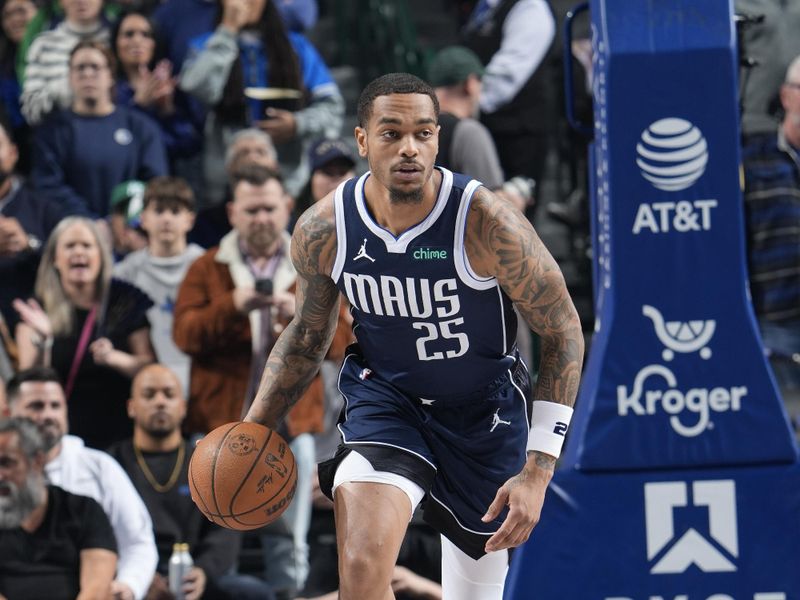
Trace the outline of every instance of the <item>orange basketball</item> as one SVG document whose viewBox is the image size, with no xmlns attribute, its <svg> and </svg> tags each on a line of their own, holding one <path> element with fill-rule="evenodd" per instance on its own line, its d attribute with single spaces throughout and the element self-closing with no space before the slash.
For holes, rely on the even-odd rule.
<svg viewBox="0 0 800 600">
<path fill-rule="evenodd" d="M 288 444 L 279 434 L 261 425 L 250 422 L 235 422 L 218 427 L 203 438 L 197 445 L 190 462 L 188 476 L 192 499 L 205 516 L 219 525 L 236 530 L 248 530 L 261 527 L 277 519 L 289 505 L 295 493 L 297 474 L 294 457 Z"/>
</svg>

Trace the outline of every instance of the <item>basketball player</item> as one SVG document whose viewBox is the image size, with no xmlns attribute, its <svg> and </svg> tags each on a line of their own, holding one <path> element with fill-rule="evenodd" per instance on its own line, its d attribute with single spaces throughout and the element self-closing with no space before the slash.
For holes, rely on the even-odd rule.
<svg viewBox="0 0 800 600">
<path fill-rule="evenodd" d="M 468 177 L 433 167 L 438 145 L 438 105 L 433 88 L 412 75 L 395 72 L 372 81 L 360 96 L 355 134 L 360 154 L 368 160 L 371 172 L 346 182 L 303 214 L 294 232 L 291 255 L 298 272 L 297 315 L 273 348 L 259 391 L 246 418 L 274 429 L 317 372 L 335 329 L 339 291 L 351 301 L 357 344 L 348 349 L 340 375 L 340 389 L 347 403 L 339 426 L 344 442 L 334 458 L 320 466 L 320 485 L 334 500 L 339 555 L 340 599 L 391 599 L 390 580 L 400 544 L 414 508 L 425 498 L 425 519 L 443 534 L 443 598 L 454 600 L 501 600 L 510 549 L 525 542 L 539 518 L 544 496 L 569 423 L 578 386 L 583 353 L 580 323 L 559 269 L 528 222 L 519 212 Z M 515 349 L 516 318 L 511 303 L 542 339 L 542 359 L 532 410 L 526 405 L 528 374 Z"/>
</svg>

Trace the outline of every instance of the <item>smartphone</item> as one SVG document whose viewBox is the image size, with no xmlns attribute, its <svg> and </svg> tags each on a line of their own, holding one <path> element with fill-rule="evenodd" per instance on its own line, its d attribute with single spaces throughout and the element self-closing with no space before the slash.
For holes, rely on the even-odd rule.
<svg viewBox="0 0 800 600">
<path fill-rule="evenodd" d="M 273 291 L 273 283 L 272 279 L 268 278 L 261 278 L 255 280 L 255 287 L 256 291 L 262 294 L 267 295 L 272 295 Z"/>
</svg>

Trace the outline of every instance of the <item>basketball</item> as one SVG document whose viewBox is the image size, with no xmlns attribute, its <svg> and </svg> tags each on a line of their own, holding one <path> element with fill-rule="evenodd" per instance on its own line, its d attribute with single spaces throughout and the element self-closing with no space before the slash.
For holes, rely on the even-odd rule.
<svg viewBox="0 0 800 600">
<path fill-rule="evenodd" d="M 237 422 L 223 425 L 213 430 L 197 444 L 189 465 L 188 477 L 192 500 L 205 516 L 218 525 L 235 530 L 247 530 L 259 528 L 277 519 L 290 504 L 296 490 L 297 474 L 294 457 L 288 444 L 278 433 L 258 424 L 250 422 Z"/>
</svg>

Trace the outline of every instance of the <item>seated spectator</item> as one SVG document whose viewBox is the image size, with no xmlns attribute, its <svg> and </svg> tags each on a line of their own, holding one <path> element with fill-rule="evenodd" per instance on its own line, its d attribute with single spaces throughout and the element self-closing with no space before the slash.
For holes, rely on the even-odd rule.
<svg viewBox="0 0 800 600">
<path fill-rule="evenodd" d="M 108 216 L 110 196 L 115 185 L 132 178 L 146 181 L 155 176 L 167 174 L 167 161 L 160 130 L 152 120 L 137 111 L 115 105 L 112 99 L 114 60 L 106 46 L 86 41 L 76 45 L 69 59 L 69 80 L 74 96 L 71 108 L 54 114 L 36 131 L 32 177 L 38 189 L 72 214 L 101 218 Z"/>
<path fill-rule="evenodd" d="M 253 577 L 229 574 L 237 559 L 241 534 L 218 526 L 205 518 L 196 508 L 190 496 L 188 482 L 188 468 L 194 449 L 181 435 L 181 426 L 186 413 L 186 402 L 178 380 L 174 373 L 164 366 L 156 364 L 144 368 L 134 379 L 127 410 L 134 424 L 133 438 L 114 444 L 109 451 L 129 475 L 151 514 L 159 553 L 158 569 L 147 598 L 166 598 L 168 563 L 175 542 L 187 542 L 195 564 L 184 581 L 184 593 L 190 598 L 245 600 L 268 600 L 274 597 L 268 585 Z"/>
<path fill-rule="evenodd" d="M 240 420 L 250 406 L 265 366 L 268 354 L 278 336 L 294 315 L 294 286 L 296 273 L 289 256 L 290 237 L 286 229 L 289 218 L 290 204 L 277 175 L 264 167 L 249 165 L 234 175 L 231 183 L 233 199 L 229 205 L 229 216 L 233 230 L 222 239 L 219 246 L 209 250 L 192 264 L 179 290 L 175 308 L 174 338 L 177 346 L 191 356 L 191 390 L 187 426 L 189 432 L 205 433 L 224 423 Z M 281 432 L 289 441 L 298 466 L 298 488 L 293 502 L 278 521 L 289 535 L 275 536 L 262 546 L 272 559 L 265 559 L 266 580 L 280 590 L 295 591 L 301 587 L 307 570 L 305 539 L 310 508 L 310 479 L 314 456 L 312 433 L 321 429 L 323 406 L 321 383 L 318 377 L 310 389 L 289 414 Z M 298 511 L 303 524 L 297 524 Z"/>
<path fill-rule="evenodd" d="M 186 237 L 194 222 L 195 208 L 193 192 L 183 179 L 171 177 L 158 177 L 149 182 L 144 193 L 144 206 L 139 217 L 141 227 L 147 234 L 147 247 L 129 255 L 114 268 L 114 275 L 136 286 L 150 296 L 154 303 L 148 312 L 151 329 L 151 338 L 158 361 L 173 371 L 178 377 L 182 389 L 188 389 L 190 358 L 176 347 L 172 337 L 174 305 L 178 290 L 190 265 L 205 251 L 195 244 L 188 244 Z"/>
<path fill-rule="evenodd" d="M 109 250 L 94 221 L 79 217 L 67 217 L 57 226 L 46 244 L 38 271 L 35 292 L 38 299 L 15 300 L 14 305 L 22 319 L 16 331 L 20 368 L 35 366 L 53 366 L 64 383 L 73 432 L 91 447 L 103 448 L 130 435 L 130 424 L 124 411 L 131 379 L 141 367 L 154 360 L 146 311 L 152 306 L 152 301 L 134 286 L 111 277 L 112 262 Z"/>
<path fill-rule="evenodd" d="M 0 595 L 10 600 L 72 600 L 76 598 L 109 598 L 116 565 L 116 546 L 112 530 L 107 517 L 95 500 L 67 492 L 58 487 L 45 485 L 42 439 L 35 425 L 24 419 L 0 420 L 0 501 Z"/>
<path fill-rule="evenodd" d="M 69 80 L 69 61 L 73 50 L 78 43 L 84 41 L 93 41 L 105 44 L 109 43 L 109 29 L 101 17 L 102 0 L 61 0 L 65 15 L 64 20 L 51 31 L 42 31 L 32 42 L 27 52 L 22 97 L 22 113 L 30 125 L 39 125 L 47 114 L 55 110 L 68 108 L 71 104 L 72 91 Z"/>
<path fill-rule="evenodd" d="M 312 140 L 322 137 L 335 137 L 340 133 L 344 111 L 344 101 L 324 62 L 312 45 L 300 33 L 287 33 L 274 2 L 249 3 L 244 0 L 221 0 L 221 17 L 217 29 L 191 40 L 190 53 L 180 75 L 180 87 L 214 109 L 208 118 L 206 132 L 206 176 L 209 181 L 221 180 L 224 148 L 232 132 L 248 126 L 255 126 L 268 133 L 276 145 L 287 192 L 296 197 L 308 176 L 307 151 Z M 244 96 L 247 88 L 269 88 L 290 89 L 301 96 L 290 109 L 266 108 L 262 100 Z M 219 194 L 211 203 L 221 201 Z"/>
<path fill-rule="evenodd" d="M 17 53 L 25 32 L 26 27 L 36 12 L 36 6 L 32 0 L 5 0 L 0 3 L 0 14 L 2 18 L 2 35 L 0 35 L 0 97 L 13 137 L 22 141 L 26 149 L 29 129 L 21 113 L 20 106 L 21 87 L 16 71 Z M 23 172 L 27 172 L 29 164 L 24 160 Z"/>
<path fill-rule="evenodd" d="M 0 312 L 13 332 L 18 319 L 16 313 L 12 308 L 12 300 L 17 297 L 28 297 L 33 291 L 35 275 L 41 254 L 41 246 L 63 215 L 60 208 L 32 190 L 28 184 L 14 173 L 19 155 L 18 148 L 9 134 L 10 129 L 0 120 L 0 283 Z"/>
<path fill-rule="evenodd" d="M 19 372 L 8 384 L 8 402 L 11 416 L 30 419 L 38 426 L 43 439 L 43 449 L 45 453 L 45 473 L 49 483 L 72 493 L 90 497 L 99 503 L 108 517 L 116 539 L 119 557 L 115 579 L 112 584 L 113 597 L 123 600 L 141 599 L 145 596 L 156 567 L 157 555 L 150 516 L 142 500 L 128 477 L 114 460 L 104 452 L 86 448 L 80 438 L 67 434 L 68 429 L 66 401 L 57 373 L 49 368 L 40 367 Z"/>
<path fill-rule="evenodd" d="M 110 226 L 112 249 L 115 263 L 131 253 L 147 247 L 147 237 L 139 226 L 144 194 L 145 184 L 137 179 L 120 183 L 113 187 L 110 203 L 109 226 Z"/>
<path fill-rule="evenodd" d="M 335 189 L 340 183 L 355 176 L 356 159 L 353 151 L 343 139 L 327 140 L 323 139 L 314 143 L 309 151 L 311 175 L 308 182 L 301 192 L 297 200 L 295 208 L 295 220 L 313 204 Z"/>
<path fill-rule="evenodd" d="M 742 152 L 744 171 L 744 199 L 750 293 L 765 349 L 769 352 L 774 373 L 785 402 L 791 401 L 792 418 L 797 418 L 796 402 L 800 397 L 800 312 L 800 164 L 797 159 L 800 152 L 800 55 L 788 67 L 778 95 L 785 115 L 773 133 L 750 137 Z"/>
<path fill-rule="evenodd" d="M 196 194 L 202 191 L 202 163 L 201 156 L 205 111 L 198 101 L 183 92 L 176 90 L 172 64 L 166 59 L 157 60 L 155 32 L 153 22 L 141 12 L 129 12 L 122 15 L 112 31 L 113 49 L 119 67 L 115 95 L 115 104 L 138 110 L 147 115 L 159 125 L 165 144 L 172 174 L 182 177 L 189 182 Z"/>
<path fill-rule="evenodd" d="M 228 177 L 246 164 L 257 164 L 276 171 L 280 170 L 277 152 L 269 134 L 257 128 L 248 128 L 236 132 L 232 137 L 225 153 L 225 171 Z"/>
<path fill-rule="evenodd" d="M 263 166 L 274 171 L 279 171 L 277 153 L 269 135 L 256 128 L 249 128 L 238 131 L 233 135 L 225 153 L 225 171 L 228 180 L 233 173 L 248 164 L 254 164 Z M 222 237 L 230 231 L 230 224 L 228 220 L 227 206 L 230 196 L 230 190 L 226 184 L 224 195 L 225 203 L 209 206 L 199 211 L 197 217 L 194 228 L 189 236 L 192 241 L 206 248 L 218 245 Z"/>
</svg>

